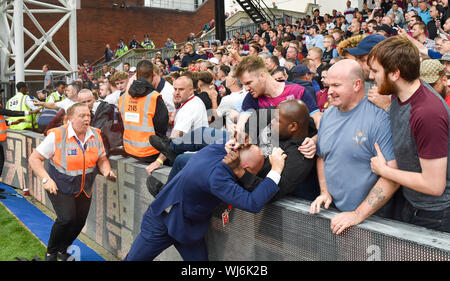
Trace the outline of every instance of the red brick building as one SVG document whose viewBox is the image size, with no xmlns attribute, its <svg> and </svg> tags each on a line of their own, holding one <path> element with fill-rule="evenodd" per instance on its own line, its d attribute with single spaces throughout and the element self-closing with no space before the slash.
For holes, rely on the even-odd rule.
<svg viewBox="0 0 450 281">
<path fill-rule="evenodd" d="M 144 38 L 144 34 L 149 34 L 157 48 L 162 47 L 168 37 L 172 37 L 175 42 L 185 42 L 190 32 L 199 33 L 205 24 L 214 18 L 214 0 L 209 0 L 194 12 L 177 11 L 144 7 L 144 0 L 126 0 L 127 8 L 113 7 L 113 2 L 121 4 L 121 0 L 81 0 L 81 8 L 77 10 L 78 60 L 80 64 L 85 58 L 92 62 L 104 56 L 105 43 L 109 43 L 113 49 L 121 38 L 128 44 L 134 33 L 140 43 Z M 52 39 L 61 52 L 68 58 L 69 54 L 68 33 L 68 23 L 65 24 Z M 50 69 L 63 68 L 43 50 L 39 55 L 35 58 L 30 67 L 34 69 L 40 69 L 44 63 L 50 64 Z M 49 30 L 62 16 L 57 14 L 37 14 L 36 17 L 45 30 Z M 39 33 L 25 14 L 24 23 L 34 35 Z M 33 43 L 29 37 L 25 34 L 25 52 Z M 49 3 L 58 3 L 58 0 L 50 0 Z"/>
</svg>

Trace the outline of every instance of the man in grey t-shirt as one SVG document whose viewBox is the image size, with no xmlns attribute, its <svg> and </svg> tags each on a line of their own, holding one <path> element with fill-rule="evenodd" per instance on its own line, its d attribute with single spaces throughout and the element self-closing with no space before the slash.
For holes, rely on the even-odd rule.
<svg viewBox="0 0 450 281">
<path fill-rule="evenodd" d="M 45 75 L 44 80 L 44 89 L 47 89 L 47 87 L 53 88 L 53 76 L 51 72 L 49 70 L 49 66 L 46 64 L 45 64 L 42 69 Z"/>
<path fill-rule="evenodd" d="M 317 149 L 318 158 L 317 165 L 320 188 L 320 195 L 311 205 L 310 214 L 318 213 L 323 203 L 327 209 L 333 201 L 335 205 L 342 212 L 334 217 L 331 221 L 331 228 L 334 233 L 339 234 L 350 226 L 357 225 L 373 214 L 385 204 L 399 187 L 396 183 L 379 177 L 371 171 L 370 160 L 381 151 L 385 154 L 388 165 L 396 167 L 391 137 L 389 118 L 388 114 L 368 101 L 364 94 L 364 75 L 362 67 L 355 61 L 347 59 L 338 62 L 329 69 L 327 78 L 328 82 L 331 107 L 327 109 L 321 119 L 318 136 Z"/>
</svg>

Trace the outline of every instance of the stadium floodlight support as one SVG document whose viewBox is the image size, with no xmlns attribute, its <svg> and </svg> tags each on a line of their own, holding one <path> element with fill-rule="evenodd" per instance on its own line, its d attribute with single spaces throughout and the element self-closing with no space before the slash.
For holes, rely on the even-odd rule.
<svg viewBox="0 0 450 281">
<path fill-rule="evenodd" d="M 0 82 L 8 82 L 14 75 L 16 81 L 25 81 L 25 76 L 34 75 L 43 75 L 42 70 L 30 69 L 28 67 L 31 63 L 42 50 L 46 51 L 48 54 L 60 64 L 62 69 L 52 69 L 53 74 L 65 74 L 73 72 L 77 69 L 77 24 L 76 11 L 79 6 L 80 0 L 58 0 L 59 4 L 52 4 L 36 0 L 0 0 Z M 64 56 L 53 41 L 53 37 L 56 33 L 68 20 L 69 30 L 69 62 Z M 35 14 L 62 14 L 61 18 L 47 31 L 44 29 L 35 16 Z M 24 26 L 24 15 L 28 16 L 31 22 L 40 34 L 36 36 L 30 31 L 30 26 Z M 35 43 L 25 51 L 24 48 L 24 36 L 25 34 Z"/>
</svg>

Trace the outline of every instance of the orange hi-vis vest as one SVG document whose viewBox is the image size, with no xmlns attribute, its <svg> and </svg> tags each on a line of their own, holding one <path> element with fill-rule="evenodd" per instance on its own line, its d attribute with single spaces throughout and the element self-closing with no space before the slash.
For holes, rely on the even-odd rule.
<svg viewBox="0 0 450 281">
<path fill-rule="evenodd" d="M 75 135 L 68 139 L 68 124 L 52 129 L 48 133 L 55 132 L 55 152 L 53 157 L 49 160 L 48 171 L 49 175 L 55 182 L 60 192 L 67 194 L 73 194 L 77 198 L 83 191 L 89 199 L 92 194 L 92 186 L 95 176 L 96 165 L 98 160 L 105 152 L 99 129 L 91 127 L 93 134 L 86 142 L 83 147 Z"/>
<path fill-rule="evenodd" d="M 118 101 L 119 109 L 124 124 L 123 145 L 126 153 L 133 156 L 140 157 L 145 157 L 155 155 L 160 152 L 150 145 L 149 139 L 151 135 L 155 135 L 155 131 L 153 122 L 153 118 L 155 115 L 157 100 L 161 95 L 159 92 L 154 91 L 146 96 L 134 98 L 127 93 L 121 96 Z"/>
<path fill-rule="evenodd" d="M 8 125 L 7 127 L 6 121 L 3 115 L 0 115 L 0 142 L 3 141 L 5 141 L 7 137 L 7 131 Z M 1 104 L 0 106 L 1 108 Z"/>
</svg>

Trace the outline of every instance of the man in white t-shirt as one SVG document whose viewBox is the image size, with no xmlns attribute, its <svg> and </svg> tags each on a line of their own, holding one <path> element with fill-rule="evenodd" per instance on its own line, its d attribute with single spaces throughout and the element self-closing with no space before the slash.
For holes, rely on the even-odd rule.
<svg viewBox="0 0 450 281">
<path fill-rule="evenodd" d="M 194 88 L 192 78 L 187 76 L 181 76 L 175 80 L 173 85 L 174 89 L 173 101 L 177 109 L 175 113 L 174 124 L 170 139 L 179 138 L 190 131 L 203 127 L 208 127 L 208 119 L 205 105 L 201 99 L 194 95 Z M 156 161 L 147 166 L 146 170 L 148 174 L 162 165 L 167 158 L 161 153 Z"/>
<path fill-rule="evenodd" d="M 117 88 L 118 89 L 104 98 L 104 101 L 114 105 L 118 107 L 118 100 L 121 95 L 127 90 L 127 86 L 129 81 L 129 78 L 128 73 L 124 72 L 118 72 L 113 75 L 111 79 L 111 83 L 114 83 Z"/>
<path fill-rule="evenodd" d="M 66 111 L 72 105 L 77 102 L 78 97 L 78 93 L 81 89 L 80 85 L 76 82 L 72 82 L 65 88 L 65 92 L 64 92 L 67 97 L 67 98 L 61 101 L 56 102 L 42 102 L 35 99 L 36 100 L 33 100 L 35 106 L 42 106 L 49 109 L 54 109 L 58 110 L 63 109 Z"/>
<path fill-rule="evenodd" d="M 234 128 L 234 124 L 236 124 L 239 114 L 233 115 L 234 107 L 245 98 L 247 92 L 245 90 L 242 84 L 238 79 L 234 77 L 233 73 L 230 73 L 226 78 L 225 83 L 227 87 L 231 93 L 223 97 L 216 111 L 217 116 L 220 118 L 225 117 L 225 126 L 228 131 L 232 131 Z"/>
<path fill-rule="evenodd" d="M 174 89 L 174 87 L 168 82 L 162 78 L 160 72 L 160 68 L 156 66 L 156 63 L 154 66 L 152 85 L 155 87 L 156 91 L 160 93 L 168 110 L 169 114 L 171 114 L 175 111 L 175 107 L 173 99 Z"/>
</svg>

